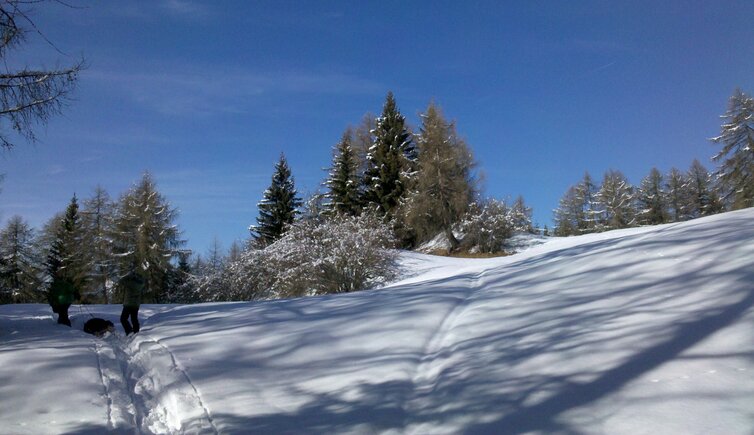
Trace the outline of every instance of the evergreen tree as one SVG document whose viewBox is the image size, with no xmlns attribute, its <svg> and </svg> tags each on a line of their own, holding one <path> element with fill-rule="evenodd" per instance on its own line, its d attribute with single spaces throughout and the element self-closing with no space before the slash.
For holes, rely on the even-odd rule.
<svg viewBox="0 0 754 435">
<path fill-rule="evenodd" d="M 597 189 L 589 173 L 585 172 L 584 176 L 581 182 L 574 186 L 570 187 L 561 199 L 558 208 L 554 211 L 556 227 L 554 231 L 557 236 L 565 236 L 582 234 L 595 231 L 597 224 L 597 216 L 598 212 L 596 200 Z"/>
<path fill-rule="evenodd" d="M 658 169 L 652 168 L 649 174 L 642 180 L 637 192 L 637 220 L 639 224 L 648 225 L 662 224 L 668 221 L 668 216 L 666 199 L 666 193 L 663 186 L 663 177 Z"/>
<path fill-rule="evenodd" d="M 0 256 L 3 260 L 0 271 L 0 303 L 37 302 L 45 301 L 41 280 L 42 266 L 35 244 L 35 231 L 19 216 L 12 216 L 0 233 Z"/>
<path fill-rule="evenodd" d="M 737 89 L 729 101 L 728 111 L 722 116 L 727 120 L 721 127 L 721 135 L 711 140 L 723 146 L 720 152 L 713 157 L 714 161 L 721 162 L 716 172 L 717 177 L 725 191 L 724 197 L 736 209 L 754 206 L 754 98 Z"/>
<path fill-rule="evenodd" d="M 689 219 L 688 210 L 688 195 L 686 189 L 686 177 L 681 171 L 672 167 L 666 178 L 665 190 L 667 195 L 667 202 L 669 210 L 669 218 L 671 222 L 679 222 Z"/>
<path fill-rule="evenodd" d="M 272 243 L 283 235 L 289 225 L 293 223 L 295 219 L 302 202 L 297 193 L 292 175 L 285 157 L 282 153 L 279 160 L 276 164 L 270 187 L 264 192 L 262 201 L 258 204 L 259 214 L 257 225 L 250 228 L 253 237 L 264 246 Z"/>
<path fill-rule="evenodd" d="M 109 195 L 102 187 L 98 186 L 91 197 L 85 200 L 82 212 L 82 224 L 84 232 L 84 244 L 87 248 L 89 272 L 88 282 L 81 296 L 90 299 L 96 299 L 104 303 L 110 303 L 110 296 L 112 284 L 116 273 L 115 268 L 116 264 L 113 252 L 112 236 L 114 213 L 115 207 Z"/>
<path fill-rule="evenodd" d="M 349 128 L 343 135 L 342 139 L 335 147 L 333 155 L 333 162 L 327 180 L 324 182 L 328 189 L 326 196 L 328 202 L 326 206 L 329 211 L 338 214 L 355 215 L 359 213 L 360 209 L 360 199 L 358 171 L 358 162 L 351 144 L 352 140 L 352 134 Z"/>
<path fill-rule="evenodd" d="M 439 108 L 432 103 L 422 117 L 422 125 L 416 140 L 419 152 L 417 162 L 418 169 L 407 212 L 409 224 L 414 228 L 420 241 L 429 240 L 442 230 L 451 244 L 451 251 L 456 249 L 460 243 L 452 232 L 453 225 L 463 217 L 476 194 L 476 187 L 472 172 L 475 164 L 472 154 L 465 142 L 457 135 L 454 124 L 446 121 Z"/>
<path fill-rule="evenodd" d="M 600 213 L 598 230 L 607 230 L 625 228 L 633 225 L 635 221 L 633 200 L 634 196 L 633 188 L 622 173 L 616 170 L 611 170 L 605 173 L 601 187 L 596 196 Z"/>
<path fill-rule="evenodd" d="M 706 168 L 696 159 L 692 163 L 686 177 L 686 182 L 684 186 L 687 193 L 688 203 L 688 213 L 693 218 L 715 214 L 724 211 L 722 203 L 717 194 L 711 185 L 711 177 Z"/>
<path fill-rule="evenodd" d="M 77 197 L 74 195 L 66 209 L 65 214 L 56 229 L 55 236 L 48 253 L 46 265 L 48 274 L 52 280 L 51 286 L 60 281 L 69 282 L 79 293 L 83 287 L 87 274 L 87 270 L 82 248 L 83 238 L 83 233 L 79 217 Z"/>
<path fill-rule="evenodd" d="M 510 210 L 510 215 L 514 231 L 525 233 L 534 233 L 534 228 L 532 225 L 532 208 L 526 205 L 523 196 L 519 195 Z"/>
<path fill-rule="evenodd" d="M 159 303 L 168 299 L 168 278 L 172 266 L 170 260 L 178 254 L 178 249 L 184 242 L 180 238 L 180 232 L 175 224 L 177 212 L 158 191 L 150 173 L 145 173 L 140 182 L 133 187 L 119 201 L 114 221 L 113 243 L 115 257 L 119 260 L 119 274 L 124 275 L 134 269 L 145 279 L 145 301 Z"/>
<path fill-rule="evenodd" d="M 374 204 L 379 212 L 391 219 L 409 187 L 409 182 L 412 177 L 417 156 L 410 134 L 405 125 L 405 118 L 398 110 L 393 94 L 389 91 L 383 109 L 382 116 L 378 118 L 374 132 L 374 142 L 367 155 L 368 167 L 364 176 L 364 183 L 363 198 L 364 202 Z"/>
</svg>

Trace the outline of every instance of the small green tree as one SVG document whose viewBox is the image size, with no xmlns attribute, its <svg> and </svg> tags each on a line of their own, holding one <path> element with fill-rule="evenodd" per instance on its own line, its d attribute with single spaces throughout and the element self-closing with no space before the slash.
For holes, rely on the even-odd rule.
<svg viewBox="0 0 754 435">
<path fill-rule="evenodd" d="M 293 177 L 285 156 L 281 153 L 280 160 L 276 163 L 270 187 L 265 190 L 262 199 L 258 205 L 259 213 L 257 220 L 257 225 L 250 227 L 251 234 L 261 245 L 265 246 L 270 244 L 281 237 L 289 225 L 293 223 L 298 213 L 298 209 L 303 203 L 298 196 Z"/>
</svg>

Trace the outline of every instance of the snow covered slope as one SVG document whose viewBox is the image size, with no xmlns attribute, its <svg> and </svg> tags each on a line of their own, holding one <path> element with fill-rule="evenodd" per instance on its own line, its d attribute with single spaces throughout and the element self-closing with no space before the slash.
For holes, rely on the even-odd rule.
<svg viewBox="0 0 754 435">
<path fill-rule="evenodd" d="M 408 253 L 401 256 L 408 277 L 384 289 L 345 295 L 260 303 L 239 303 L 144 307 L 142 332 L 131 340 L 117 335 L 99 341 L 79 331 L 88 314 L 73 306 L 74 330 L 53 323 L 48 306 L 0 306 L 0 428 L 10 433 L 99 433 L 104 430 L 151 433 L 573 433 L 754 434 L 754 208 L 688 222 L 553 240 L 511 257 L 477 260 L 444 258 Z M 118 306 L 90 306 L 93 314 L 117 321 Z"/>
</svg>

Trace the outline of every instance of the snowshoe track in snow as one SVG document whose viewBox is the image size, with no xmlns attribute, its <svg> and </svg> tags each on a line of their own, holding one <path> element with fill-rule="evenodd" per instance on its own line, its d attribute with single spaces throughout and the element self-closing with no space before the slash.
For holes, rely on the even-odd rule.
<svg viewBox="0 0 754 435">
<path fill-rule="evenodd" d="M 218 433 L 208 409 L 204 404 L 198 390 L 186 372 L 181 368 L 172 352 L 158 340 L 137 335 L 131 345 L 131 349 L 136 349 L 131 356 L 129 367 L 134 395 L 139 397 L 141 420 L 139 424 L 141 431 L 149 433 Z"/>
<path fill-rule="evenodd" d="M 108 333 L 104 338 L 94 338 L 94 349 L 97 359 L 97 366 L 103 385 L 105 397 L 107 401 L 107 422 L 109 431 L 133 433 L 137 426 L 136 410 L 127 380 L 127 375 L 124 370 L 125 362 L 122 357 L 124 353 L 121 348 L 122 344 L 117 336 Z"/>
</svg>

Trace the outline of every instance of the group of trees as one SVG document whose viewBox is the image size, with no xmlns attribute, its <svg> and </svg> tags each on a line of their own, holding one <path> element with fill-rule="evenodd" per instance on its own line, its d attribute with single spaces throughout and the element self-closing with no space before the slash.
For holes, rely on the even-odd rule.
<svg viewBox="0 0 754 435">
<path fill-rule="evenodd" d="M 118 279 L 134 269 L 144 276 L 146 283 L 146 300 L 152 302 L 165 302 L 170 300 L 172 292 L 188 278 L 171 260 L 179 255 L 183 242 L 175 224 L 176 212 L 158 191 L 150 174 L 145 173 L 141 180 L 114 203 L 103 189 L 97 188 L 92 196 L 83 202 L 83 207 L 79 209 L 78 198 L 74 195 L 65 211 L 53 217 L 38 234 L 19 216 L 11 217 L 0 233 L 0 302 L 45 302 L 47 288 L 56 280 L 66 280 L 74 284 L 85 303 L 108 303 L 118 299 L 117 286 Z"/>
<path fill-rule="evenodd" d="M 458 134 L 454 123 L 446 120 L 438 106 L 431 102 L 421 117 L 421 125 L 416 133 L 412 132 L 398 108 L 393 93 L 388 93 L 381 115 L 371 122 L 367 120 L 357 129 L 348 128 L 334 147 L 331 167 L 323 184 L 326 192 L 316 195 L 308 201 L 308 213 L 314 213 L 326 218 L 338 216 L 358 216 L 364 213 L 373 213 L 391 227 L 400 247 L 412 248 L 435 237 L 439 233 L 443 233 L 449 242 L 451 251 L 462 246 L 456 235 L 460 225 L 470 211 L 476 212 L 483 206 L 474 170 L 476 165 L 472 152 L 466 143 Z M 298 208 L 303 202 L 297 196 L 290 169 L 283 155 L 276 165 L 271 186 L 265 192 L 259 206 L 260 214 L 255 225 L 250 228 L 253 237 L 263 247 L 282 237 L 284 230 L 295 222 Z"/>
<path fill-rule="evenodd" d="M 588 172 L 581 181 L 568 189 L 554 212 L 555 230 L 556 235 L 565 236 L 643 225 L 650 225 L 682 221 L 726 211 L 754 206 L 754 98 L 737 89 L 730 99 L 728 110 L 723 116 L 726 121 L 721 128 L 721 135 L 711 140 L 722 147 L 712 160 L 720 163 L 712 175 L 698 160 L 694 160 L 686 173 L 674 168 L 664 175 L 654 167 L 638 186 L 632 186 L 620 171 L 612 170 L 605 173 L 601 185 L 597 187 Z"/>
<path fill-rule="evenodd" d="M 624 228 L 642 225 L 652 225 L 686 220 L 721 212 L 724 208 L 708 170 L 695 159 L 688 171 L 684 173 L 673 167 L 666 176 L 654 167 L 638 186 L 633 186 L 620 171 L 610 170 L 605 173 L 600 187 L 596 185 L 588 172 L 581 181 L 568 189 L 554 212 L 555 234 L 559 236 L 566 236 Z"/>
</svg>

